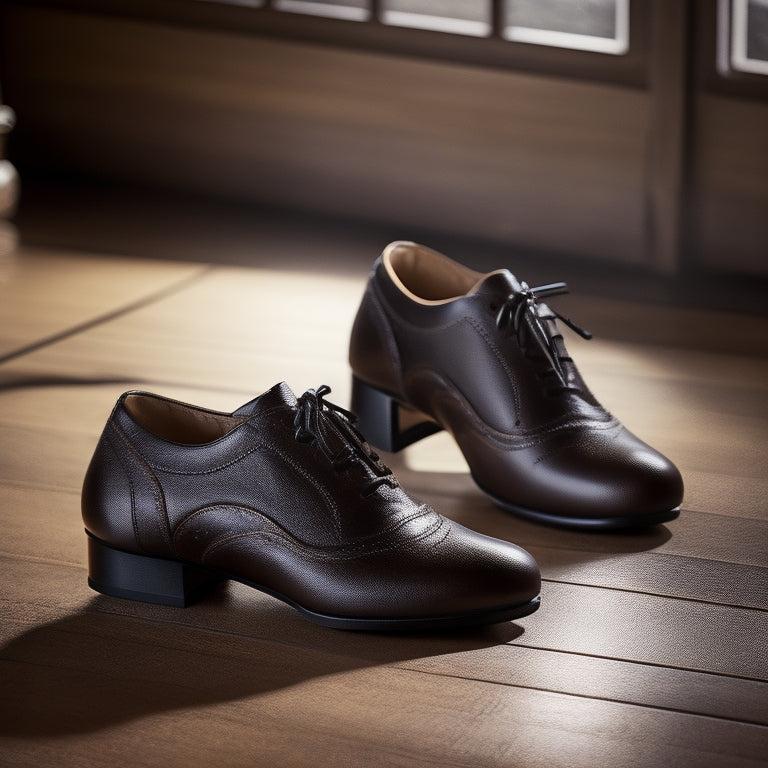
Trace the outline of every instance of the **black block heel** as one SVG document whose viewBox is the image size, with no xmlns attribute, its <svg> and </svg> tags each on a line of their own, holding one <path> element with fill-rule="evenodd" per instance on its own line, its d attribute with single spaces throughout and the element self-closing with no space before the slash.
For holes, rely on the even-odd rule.
<svg viewBox="0 0 768 768">
<path fill-rule="evenodd" d="M 160 558 L 133 554 L 111 548 L 88 533 L 89 586 L 96 591 L 107 595 L 155 604 L 185 607 L 203 596 L 226 577 L 198 566 Z"/>
<path fill-rule="evenodd" d="M 426 437 L 442 430 L 441 426 L 419 411 L 405 406 L 388 394 L 365 383 L 353 376 L 351 411 L 357 415 L 359 421 L 358 426 L 366 441 L 376 448 L 384 451 L 396 452 Z"/>
</svg>

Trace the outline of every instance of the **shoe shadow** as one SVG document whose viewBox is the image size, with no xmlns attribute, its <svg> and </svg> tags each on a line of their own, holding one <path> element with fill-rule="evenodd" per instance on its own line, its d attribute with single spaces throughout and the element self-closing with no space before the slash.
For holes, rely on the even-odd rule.
<svg viewBox="0 0 768 768">
<path fill-rule="evenodd" d="M 313 625 L 283 604 L 232 583 L 200 604 L 184 609 L 153 606 L 97 596 L 81 612 L 27 631 L 0 649 L 4 669 L 0 697 L 0 736 L 32 739 L 93 732 L 157 713 L 247 699 L 314 679 L 370 667 L 403 664 L 415 659 L 466 652 L 511 642 L 523 633 L 521 626 L 509 623 L 447 635 L 391 635 L 345 632 Z"/>
</svg>

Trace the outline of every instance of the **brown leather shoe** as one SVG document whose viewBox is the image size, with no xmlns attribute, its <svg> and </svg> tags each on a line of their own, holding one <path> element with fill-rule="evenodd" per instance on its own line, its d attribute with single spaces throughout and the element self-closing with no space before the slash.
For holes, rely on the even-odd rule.
<svg viewBox="0 0 768 768">
<path fill-rule="evenodd" d="M 89 585 L 103 594 L 183 607 L 220 580 L 234 579 L 279 598 L 320 624 L 344 629 L 399 630 L 442 629 L 498 622 L 531 614 L 539 605 L 540 575 L 532 556 L 517 546 L 475 533 L 446 519 L 409 496 L 354 429 L 352 415 L 323 399 L 330 389 L 309 390 L 297 400 L 284 383 L 230 414 L 218 413 L 146 393 L 128 392 L 119 399 L 100 439 L 83 484 L 82 508 L 89 546 Z"/>
<path fill-rule="evenodd" d="M 538 299 L 566 291 L 563 283 L 531 289 L 505 269 L 483 274 L 469 269 L 428 248 L 407 241 L 390 244 L 376 262 L 353 327 L 350 349 L 353 384 L 352 410 L 360 417 L 360 428 L 372 446 L 394 452 L 443 428 L 454 436 L 479 487 L 501 506 L 535 521 L 579 528 L 620 529 L 661 523 L 677 518 L 684 489 L 680 473 L 670 461 L 638 439 L 602 408 L 586 386 L 565 347 L 555 318 L 589 338 L 588 334 L 551 310 Z"/>
</svg>

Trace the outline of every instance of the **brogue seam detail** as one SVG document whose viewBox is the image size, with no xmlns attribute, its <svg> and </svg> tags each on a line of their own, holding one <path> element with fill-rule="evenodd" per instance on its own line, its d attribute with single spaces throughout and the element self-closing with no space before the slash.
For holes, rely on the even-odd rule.
<svg viewBox="0 0 768 768">
<path fill-rule="evenodd" d="M 446 518 L 446 522 L 447 522 L 445 534 L 437 541 L 432 545 L 435 550 L 447 539 L 451 532 L 452 528 L 451 522 Z"/>
<path fill-rule="evenodd" d="M 299 464 L 277 446 L 265 444 L 263 448 L 271 451 L 290 466 L 317 490 L 325 502 L 326 508 L 329 513 L 334 530 L 339 539 L 341 527 L 339 516 L 338 508 L 331 495 L 323 485 L 319 482 Z M 247 425 L 254 429 L 253 425 L 249 424 Z"/>
<path fill-rule="evenodd" d="M 425 504 L 421 504 L 412 514 L 393 523 L 375 535 L 361 539 L 348 545 L 329 545 L 325 548 L 329 551 L 344 551 L 364 548 L 367 544 L 384 540 L 391 537 L 394 533 L 412 521 L 428 515 L 435 512 L 432 508 Z M 219 510 L 234 510 L 244 512 L 256 518 L 261 518 L 279 529 L 284 530 L 282 526 L 266 513 L 248 507 L 232 504 L 210 505 L 194 511 L 181 520 L 176 526 L 173 532 L 174 543 L 182 528 L 201 515 Z M 297 546 L 304 547 L 312 550 L 324 547 L 317 547 L 302 542 L 287 531 L 286 539 L 297 542 Z M 250 535 L 264 531 L 252 531 L 234 535 Z M 206 547 L 206 552 L 214 545 L 223 539 L 218 539 Z M 437 529 L 440 525 L 439 519 L 432 527 Z"/>
<path fill-rule="evenodd" d="M 424 532 L 410 539 L 406 543 L 395 541 L 381 542 L 376 546 L 372 546 L 368 543 L 338 547 L 315 547 L 303 543 L 283 532 L 264 530 L 249 532 L 243 532 L 223 537 L 211 543 L 206 549 L 200 561 L 205 563 L 205 559 L 230 542 L 245 538 L 259 538 L 269 541 L 279 540 L 283 545 L 293 550 L 300 549 L 303 555 L 317 561 L 347 560 L 362 556 L 377 554 L 397 549 L 402 551 L 414 549 L 417 543 L 432 536 L 444 526 L 447 520 L 438 515 L 438 521 Z"/>
<path fill-rule="evenodd" d="M 176 553 L 170 534 L 170 522 L 158 480 L 152 471 L 148 471 L 157 514 L 165 521 L 165 526 L 161 526 L 161 536 L 170 551 Z M 153 469 L 151 464 L 143 459 L 117 421 L 113 421 L 113 426 L 118 436 L 125 446 L 130 455 L 139 467 L 145 466 L 149 470 Z M 137 542 L 142 550 L 146 551 L 141 541 L 141 537 L 137 535 Z M 132 511 L 135 511 L 135 501 L 132 499 Z M 138 523 L 134 512 L 134 525 Z"/>
<path fill-rule="evenodd" d="M 496 345 L 487 333 L 485 329 L 472 316 L 466 316 L 465 320 L 483 339 L 503 368 L 506 374 L 513 391 L 515 414 L 519 419 L 521 409 L 520 396 L 519 391 L 512 372 L 507 362 Z"/>
<path fill-rule="evenodd" d="M 152 469 L 169 474 L 183 476 L 198 476 L 212 474 L 234 465 L 255 452 L 268 446 L 262 444 L 258 444 L 234 458 L 222 464 L 207 469 L 196 471 L 184 471 L 158 464 L 147 462 Z"/>
<path fill-rule="evenodd" d="M 380 290 L 373 280 L 369 284 L 371 287 L 371 296 L 373 309 L 383 324 L 383 328 L 385 341 L 393 358 L 392 362 L 402 392 L 402 380 L 403 374 L 401 357 L 395 334 L 393 330 L 391 321 L 384 308 L 384 299 L 378 295 Z"/>
<path fill-rule="evenodd" d="M 114 438 L 109 432 L 105 432 L 105 436 L 109 447 L 125 473 L 129 488 L 131 509 L 131 522 L 134 533 L 135 541 L 140 549 L 144 550 L 139 533 L 138 524 L 136 514 L 136 502 L 134 484 L 129 467 L 126 467 L 119 453 L 116 449 L 114 443 Z M 109 425 L 116 430 L 114 424 Z"/>
<path fill-rule="evenodd" d="M 597 422 L 591 419 L 580 419 L 551 424 L 536 430 L 537 435 L 529 435 L 517 437 L 491 429 L 477 416 L 472 408 L 468 406 L 464 397 L 459 394 L 454 386 L 448 386 L 449 382 L 442 376 L 433 370 L 425 367 L 424 370 L 431 374 L 438 376 L 446 386 L 446 391 L 450 390 L 450 395 L 458 404 L 469 420 L 475 423 L 478 434 L 508 448 L 515 449 L 524 449 L 538 445 L 549 435 L 575 428 L 586 427 L 597 430 L 606 430 L 621 426 L 620 422 L 612 415 L 607 422 Z"/>
</svg>

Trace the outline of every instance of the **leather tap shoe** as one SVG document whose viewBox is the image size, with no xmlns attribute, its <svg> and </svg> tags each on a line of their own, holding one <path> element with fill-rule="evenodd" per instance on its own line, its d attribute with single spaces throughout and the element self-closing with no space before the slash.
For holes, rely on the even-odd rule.
<svg viewBox="0 0 768 768">
<path fill-rule="evenodd" d="M 369 443 L 382 450 L 396 451 L 439 430 L 447 429 L 457 441 L 477 485 L 500 505 L 525 518 L 539 522 L 584 529 L 623 529 L 661 523 L 677 518 L 684 488 L 680 473 L 670 461 L 633 435 L 595 400 L 566 350 L 557 319 L 587 338 L 591 335 L 550 309 L 541 299 L 566 291 L 564 282 L 532 289 L 504 268 L 482 275 L 424 246 L 403 241 L 390 244 L 375 264 L 353 326 L 350 347 L 350 362 L 353 374 L 352 408 Z"/>
<path fill-rule="evenodd" d="M 232 579 L 277 597 L 321 625 L 354 630 L 437 630 L 499 622 L 531 614 L 539 605 L 540 574 L 534 559 L 520 547 L 470 531 L 410 497 L 357 431 L 352 414 L 326 400 L 327 386 L 308 391 L 297 399 L 283 383 L 230 414 L 215 412 L 144 392 L 128 392 L 120 397 L 100 437 L 83 484 L 82 509 L 89 549 L 89 585 L 107 595 L 183 607 L 221 580 Z"/>
</svg>

